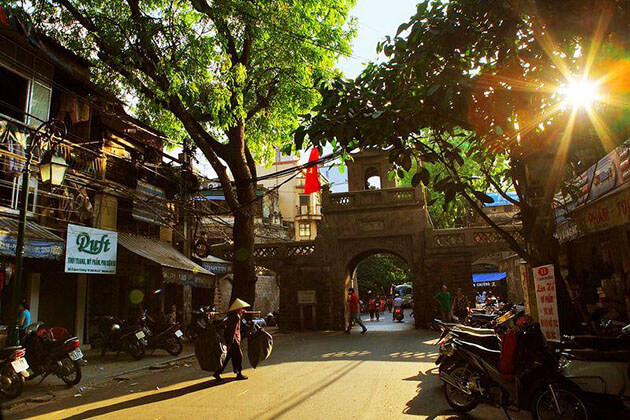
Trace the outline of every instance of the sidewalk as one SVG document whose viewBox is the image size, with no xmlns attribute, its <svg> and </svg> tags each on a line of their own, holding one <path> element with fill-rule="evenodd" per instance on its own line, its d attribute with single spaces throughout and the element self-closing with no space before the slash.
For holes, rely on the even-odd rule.
<svg viewBox="0 0 630 420">
<path fill-rule="evenodd" d="M 148 350 L 143 359 L 137 361 L 123 352 L 116 358 L 115 353 L 108 352 L 105 357 L 101 357 L 100 349 L 89 350 L 85 352 L 84 358 L 88 364 L 82 367 L 82 381 L 74 387 L 67 387 L 59 377 L 51 375 L 40 384 L 41 376 L 25 382 L 23 393 L 16 399 L 3 403 L 3 406 L 12 407 L 27 403 L 44 403 L 61 396 L 74 395 L 89 391 L 98 384 L 136 371 L 153 367 L 158 368 L 162 365 L 168 366 L 169 362 L 194 357 L 194 343 L 185 342 L 183 352 L 178 356 L 172 356 L 163 350 L 157 350 L 152 354 Z"/>
</svg>

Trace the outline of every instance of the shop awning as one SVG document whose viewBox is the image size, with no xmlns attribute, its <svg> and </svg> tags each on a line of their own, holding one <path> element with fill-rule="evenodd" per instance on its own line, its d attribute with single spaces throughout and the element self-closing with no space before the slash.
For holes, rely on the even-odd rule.
<svg viewBox="0 0 630 420">
<path fill-rule="evenodd" d="M 118 244 L 130 251 L 142 257 L 162 266 L 163 278 L 164 282 L 169 283 L 176 283 L 198 287 L 204 287 L 209 288 L 213 287 L 212 280 L 214 274 L 187 258 L 181 253 L 167 243 L 155 239 L 126 233 L 118 233 Z"/>
<path fill-rule="evenodd" d="M 497 281 L 502 280 L 506 278 L 506 272 L 495 272 L 491 273 L 473 273 L 473 283 L 488 282 Z"/>
<path fill-rule="evenodd" d="M 43 227 L 32 221 L 27 221 L 25 232 L 24 257 L 29 258 L 37 258 L 57 260 L 63 259 L 65 241 L 60 237 Z M 15 252 L 17 244 L 18 228 L 18 220 L 10 217 L 0 216 L 0 255 L 9 256 L 15 256 Z"/>
</svg>

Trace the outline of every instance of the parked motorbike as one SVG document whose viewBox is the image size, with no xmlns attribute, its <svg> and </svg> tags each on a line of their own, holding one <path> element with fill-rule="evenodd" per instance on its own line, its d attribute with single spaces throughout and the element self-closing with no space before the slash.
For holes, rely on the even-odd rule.
<svg viewBox="0 0 630 420">
<path fill-rule="evenodd" d="M 96 321 L 99 325 L 99 340 L 101 344 L 101 356 L 104 357 L 107 351 L 117 352 L 116 357 L 122 352 L 127 353 L 136 360 L 140 360 L 144 357 L 147 344 L 146 335 L 139 326 L 133 325 L 126 325 L 124 320 L 111 316 L 103 316 L 96 319 Z"/>
<path fill-rule="evenodd" d="M 183 350 L 183 342 L 182 338 L 184 334 L 181 331 L 179 323 L 168 325 L 165 323 L 160 324 L 148 316 L 146 309 L 141 318 L 140 326 L 146 337 L 147 347 L 153 351 L 157 349 L 163 349 L 173 356 L 178 356 Z"/>
<path fill-rule="evenodd" d="M 28 374 L 29 365 L 25 357 L 25 349 L 19 346 L 0 348 L 0 394 L 3 398 L 8 400 L 16 398 L 22 394 L 24 379 Z"/>
<path fill-rule="evenodd" d="M 51 374 L 55 375 L 68 385 L 73 386 L 80 382 L 82 375 L 81 368 L 83 364 L 83 355 L 79 347 L 80 343 L 78 338 L 70 335 L 66 329 L 58 327 L 45 328 L 42 321 L 30 325 L 25 329 L 24 344 L 26 351 L 26 357 L 29 367 L 27 380 L 31 380 L 41 375 L 40 383 Z"/>
<path fill-rule="evenodd" d="M 616 337 L 596 336 L 563 336 L 559 351 L 560 356 L 558 366 L 562 374 L 568 378 L 587 394 L 589 398 L 598 409 L 600 418 L 610 418 L 624 413 L 630 418 L 630 324 L 621 329 L 622 334 Z"/>
<path fill-rule="evenodd" d="M 189 341 L 194 342 L 198 338 L 199 334 L 203 333 L 206 329 L 208 325 L 209 320 L 212 315 L 216 313 L 214 307 L 205 306 L 197 310 L 193 310 L 191 314 L 192 315 L 191 320 L 185 330 L 185 335 Z"/>
<path fill-rule="evenodd" d="M 394 320 L 399 321 L 397 322 L 402 322 L 404 317 L 404 312 L 402 308 L 403 307 L 395 307 L 394 310 L 393 316 Z"/>
<path fill-rule="evenodd" d="M 522 409 L 530 411 L 535 419 L 559 418 L 588 419 L 588 412 L 584 392 L 572 382 L 558 372 L 556 358 L 548 351 L 546 342 L 538 324 L 522 311 L 513 310 L 498 318 L 495 330 L 497 337 L 493 337 L 489 330 L 482 331 L 473 339 L 446 327 L 441 341 L 441 356 L 438 360 L 440 378 L 444 383 L 444 394 L 449 405 L 458 412 L 468 412 L 481 403 L 486 403 L 503 409 L 507 417 L 511 418 L 508 411 Z M 515 352 L 511 357 L 506 351 L 506 347 Z M 504 353 L 497 348 L 500 339 Z M 505 369 L 511 362 L 515 363 L 513 368 Z"/>
</svg>

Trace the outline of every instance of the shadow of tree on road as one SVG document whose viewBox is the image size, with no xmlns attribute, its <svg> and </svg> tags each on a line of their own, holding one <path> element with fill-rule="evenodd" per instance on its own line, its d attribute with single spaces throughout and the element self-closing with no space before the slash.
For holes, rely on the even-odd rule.
<svg viewBox="0 0 630 420">
<path fill-rule="evenodd" d="M 215 380 L 211 380 L 176 389 L 148 395 L 134 399 L 121 402 L 102 407 L 94 408 L 73 416 L 68 417 L 67 419 L 78 420 L 91 418 L 122 410 L 163 401 L 180 397 L 187 394 L 208 389 L 226 384 L 234 380 L 231 378 L 218 382 Z"/>
</svg>

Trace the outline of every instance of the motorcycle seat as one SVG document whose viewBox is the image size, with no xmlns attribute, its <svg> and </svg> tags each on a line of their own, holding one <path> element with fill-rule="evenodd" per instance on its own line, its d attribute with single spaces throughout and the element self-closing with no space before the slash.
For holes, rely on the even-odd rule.
<svg viewBox="0 0 630 420">
<path fill-rule="evenodd" d="M 473 313 L 469 315 L 473 318 L 474 318 L 482 320 L 486 320 L 490 321 L 495 319 L 496 317 L 497 319 L 497 315 L 492 314 L 478 313 Z"/>
<path fill-rule="evenodd" d="M 494 366 L 498 366 L 499 362 L 500 354 L 501 354 L 500 350 L 487 348 L 477 343 L 466 341 L 459 339 L 454 339 L 454 343 L 461 348 L 470 352 L 481 356 L 485 360 Z"/>
<path fill-rule="evenodd" d="M 630 362 L 630 350 L 603 351 L 590 349 L 570 349 L 572 350 L 563 351 L 562 354 L 568 357 L 586 361 L 599 362 Z"/>
<path fill-rule="evenodd" d="M 4 359 L 8 357 L 16 351 L 23 349 L 23 347 L 19 346 L 9 346 L 11 347 L 7 347 L 0 349 L 0 358 Z"/>
<path fill-rule="evenodd" d="M 630 349 L 630 337 L 625 336 L 621 337 L 611 337 L 584 335 L 568 336 L 564 335 L 562 339 L 562 347 L 569 349 L 591 349 L 604 351 L 621 350 L 626 350 Z"/>
</svg>

